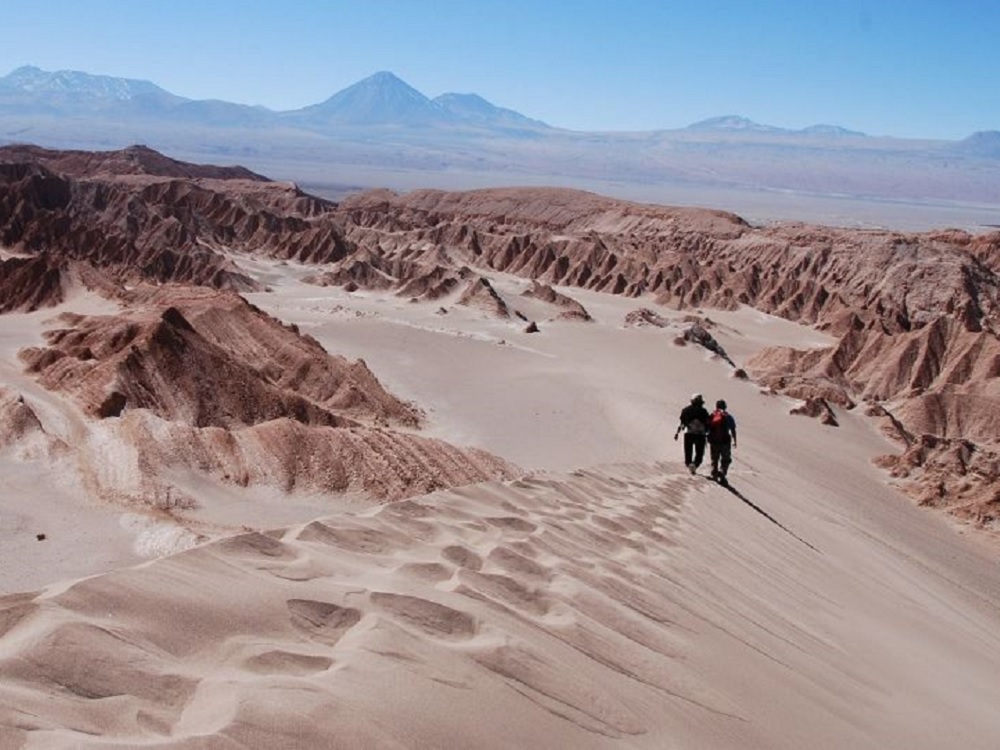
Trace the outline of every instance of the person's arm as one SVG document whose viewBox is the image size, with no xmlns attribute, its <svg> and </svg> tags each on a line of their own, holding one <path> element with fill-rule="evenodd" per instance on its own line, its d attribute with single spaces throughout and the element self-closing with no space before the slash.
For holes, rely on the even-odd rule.
<svg viewBox="0 0 1000 750">
<path fill-rule="evenodd" d="M 730 431 L 731 431 L 733 447 L 737 447 L 737 436 L 736 423 L 734 418 L 729 414 L 730 424 Z"/>
</svg>

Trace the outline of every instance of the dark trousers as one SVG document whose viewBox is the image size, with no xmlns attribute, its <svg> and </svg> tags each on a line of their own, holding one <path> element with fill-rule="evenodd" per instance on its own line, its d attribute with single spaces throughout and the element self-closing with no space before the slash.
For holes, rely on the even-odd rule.
<svg viewBox="0 0 1000 750">
<path fill-rule="evenodd" d="M 686 433 L 684 435 L 684 445 L 685 465 L 693 464 L 698 467 L 703 462 L 706 441 L 706 437 L 700 434 Z"/>
<path fill-rule="evenodd" d="M 720 441 L 712 441 L 709 443 L 713 474 L 717 473 L 725 477 L 732 460 L 732 447 L 731 440 L 727 439 Z"/>
</svg>

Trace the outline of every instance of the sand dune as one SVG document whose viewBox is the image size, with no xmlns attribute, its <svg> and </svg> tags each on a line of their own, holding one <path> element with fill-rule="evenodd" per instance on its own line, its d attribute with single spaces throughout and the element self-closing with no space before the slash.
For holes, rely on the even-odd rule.
<svg viewBox="0 0 1000 750">
<path fill-rule="evenodd" d="M 794 487 L 774 493 L 768 481 L 740 473 L 738 494 L 680 471 L 678 464 L 616 466 L 472 486 L 265 533 L 242 534 L 136 568 L 2 600 L 0 735 L 5 747 L 483 747 L 933 748 L 946 746 L 993 747 L 1000 721 L 992 706 L 1000 649 L 995 612 L 970 584 L 937 575 L 887 537 L 877 546 L 861 538 L 842 507 L 816 515 L 830 497 L 793 501 Z"/>
</svg>

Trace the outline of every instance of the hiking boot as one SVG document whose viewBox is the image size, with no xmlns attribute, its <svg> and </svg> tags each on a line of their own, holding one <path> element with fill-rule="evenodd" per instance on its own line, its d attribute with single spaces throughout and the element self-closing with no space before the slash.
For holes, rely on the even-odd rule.
<svg viewBox="0 0 1000 750">
<path fill-rule="evenodd" d="M 697 467 L 695 464 L 692 463 L 687 465 L 689 472 L 693 475 L 696 473 Z"/>
</svg>

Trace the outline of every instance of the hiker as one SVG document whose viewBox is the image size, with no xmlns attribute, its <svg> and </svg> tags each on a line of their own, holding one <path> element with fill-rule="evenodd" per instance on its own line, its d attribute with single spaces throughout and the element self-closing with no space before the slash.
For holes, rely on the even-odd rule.
<svg viewBox="0 0 1000 750">
<path fill-rule="evenodd" d="M 726 486 L 728 469 L 732 461 L 732 450 L 737 444 L 736 422 L 732 415 L 728 413 L 726 401 L 718 399 L 715 411 L 709 416 L 707 436 L 712 464 L 712 478 Z"/>
<path fill-rule="evenodd" d="M 701 394 L 694 394 L 691 398 L 690 403 L 681 410 L 679 423 L 673 439 L 676 441 L 682 429 L 685 431 L 684 438 L 684 448 L 685 464 L 691 474 L 695 474 L 704 457 L 707 427 L 709 416 L 708 412 L 704 405 L 704 400 Z"/>
</svg>

